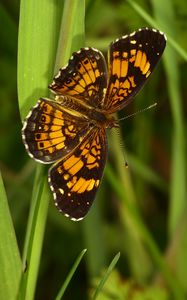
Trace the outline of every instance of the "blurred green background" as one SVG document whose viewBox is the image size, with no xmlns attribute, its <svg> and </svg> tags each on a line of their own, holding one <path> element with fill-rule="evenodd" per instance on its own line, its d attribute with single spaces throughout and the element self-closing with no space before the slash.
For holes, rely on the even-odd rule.
<svg viewBox="0 0 187 300">
<path fill-rule="evenodd" d="M 97 299 L 185 299 L 187 295 L 187 212 L 186 171 L 186 104 L 184 100 L 187 94 L 186 80 L 187 76 L 186 54 L 187 48 L 187 4 L 185 0 L 150 1 L 96 0 L 86 2 L 85 27 L 85 44 L 100 49 L 106 56 L 108 46 L 111 41 L 136 29 L 147 26 L 152 27 L 151 17 L 159 29 L 165 31 L 169 39 L 165 54 L 147 84 L 132 103 L 119 114 L 124 116 L 157 102 L 158 106 L 154 109 L 139 114 L 121 123 L 121 135 L 109 132 L 109 158 L 102 184 L 94 205 L 85 220 L 78 223 L 70 221 L 58 212 L 54 205 L 51 194 L 36 290 L 35 299 L 53 299 L 64 281 L 78 254 L 86 247 L 87 251 L 65 292 L 63 299 L 92 299 L 93 292 L 98 285 L 101 276 L 115 255 L 120 251 L 121 257 Z M 22 124 L 19 111 L 17 87 L 17 70 L 18 32 L 20 4 L 17 0 L 3 0 L 0 4 L 0 39 L 0 78 L 1 82 L 0 95 L 1 102 L 0 117 L 1 142 L 0 151 L 0 166 L 19 247 L 22 254 L 30 206 L 33 183 L 37 163 L 30 159 L 26 153 L 21 138 L 21 130 Z M 60 5 L 61 10 L 56 20 L 58 29 L 63 10 L 63 1 L 52 1 L 56 6 Z M 46 81 L 50 84 L 55 60 L 48 62 L 51 69 Z M 31 48 L 32 56 L 38 49 Z M 125 168 L 125 161 L 128 161 L 128 169 Z M 145 19 L 145 10 L 149 18 Z M 57 48 L 57 41 L 52 47 Z M 34 105 L 38 98 L 32 100 Z M 58 37 L 59 31 L 53 34 Z M 44 92 L 39 96 L 46 96 Z M 47 0 L 46 5 L 51 1 Z"/>
</svg>

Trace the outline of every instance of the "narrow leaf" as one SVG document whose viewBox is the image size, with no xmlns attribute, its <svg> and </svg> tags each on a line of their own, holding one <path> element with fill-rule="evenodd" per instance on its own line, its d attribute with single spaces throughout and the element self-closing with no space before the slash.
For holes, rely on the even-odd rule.
<svg viewBox="0 0 187 300">
<path fill-rule="evenodd" d="M 95 300 L 98 296 L 100 292 L 101 292 L 104 285 L 108 278 L 118 261 L 120 257 L 120 253 L 117 253 L 116 255 L 110 264 L 108 268 L 100 282 L 94 294 L 92 299 Z"/>
<path fill-rule="evenodd" d="M 62 299 L 63 296 L 65 291 L 71 280 L 82 259 L 87 250 L 88 249 L 84 249 L 79 255 L 76 260 L 71 269 L 67 277 L 62 286 L 55 299 L 56 300 L 58 300 Z"/>
<path fill-rule="evenodd" d="M 3 183 L 2 178 L 0 173 L 0 235 L 1 239 L 0 246 L 0 264 L 1 268 L 0 277 L 0 299 L 7 299 L 12 300 L 16 299 L 20 279 L 21 275 L 22 266 L 19 252 L 15 233 L 10 213 L 7 200 L 6 194 Z"/>
<path fill-rule="evenodd" d="M 31 203 L 32 203 L 30 211 L 28 226 L 27 230 L 25 247 L 24 251 L 23 260 L 25 271 L 22 277 L 20 288 L 19 299 L 27 299 L 29 300 L 34 298 L 35 289 L 40 262 L 41 253 L 44 235 L 49 199 L 48 188 L 46 180 L 45 170 L 41 166 L 36 175 L 37 181 L 36 179 L 33 191 L 33 195 Z"/>
</svg>

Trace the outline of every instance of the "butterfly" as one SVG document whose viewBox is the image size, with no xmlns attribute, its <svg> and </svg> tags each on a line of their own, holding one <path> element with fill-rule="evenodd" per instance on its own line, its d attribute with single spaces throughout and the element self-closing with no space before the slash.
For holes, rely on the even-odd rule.
<svg viewBox="0 0 187 300">
<path fill-rule="evenodd" d="M 48 180 L 57 208 L 72 220 L 77 221 L 84 218 L 91 206 L 101 182 L 107 157 L 107 142 L 106 129 L 119 125 L 113 114 L 126 107 L 144 84 L 160 59 L 166 45 L 166 36 L 161 32 L 155 29 L 143 28 L 117 39 L 110 44 L 108 58 L 108 70 L 103 54 L 95 48 L 83 48 L 73 54 L 66 66 L 60 69 L 49 88 L 55 95 L 54 100 L 46 98 L 40 98 L 37 103 L 30 111 L 23 123 L 22 136 L 25 147 L 29 155 L 38 162 L 46 164 L 53 163 L 48 173 Z"/>
</svg>

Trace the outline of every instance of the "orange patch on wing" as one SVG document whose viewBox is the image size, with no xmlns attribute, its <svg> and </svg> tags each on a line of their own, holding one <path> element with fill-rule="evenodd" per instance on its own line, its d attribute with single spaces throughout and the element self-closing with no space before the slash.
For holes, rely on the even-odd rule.
<svg viewBox="0 0 187 300">
<path fill-rule="evenodd" d="M 150 63 L 147 61 L 146 65 L 145 65 L 143 70 L 142 73 L 143 74 L 145 74 L 149 71 L 150 67 Z"/>
<path fill-rule="evenodd" d="M 124 89 L 128 89 L 129 90 L 130 88 L 130 84 L 128 80 L 126 79 L 124 83 L 124 87 L 123 85 Z"/>
<path fill-rule="evenodd" d="M 131 57 L 132 56 L 136 55 L 136 49 L 134 49 L 130 50 Z"/>
<path fill-rule="evenodd" d="M 62 131 L 60 130 L 58 131 L 53 131 L 49 133 L 49 137 L 52 139 L 54 139 L 60 137 L 62 138 L 62 142 L 63 141 L 66 139 L 65 136 L 62 135 Z"/>
<path fill-rule="evenodd" d="M 99 166 L 98 162 L 93 163 L 95 164 L 87 165 L 88 170 L 89 169 L 90 170 L 94 168 L 99 168 Z"/>
<path fill-rule="evenodd" d="M 137 52 L 135 61 L 134 66 L 136 67 L 140 67 L 142 56 L 142 51 L 138 50 Z"/>
<path fill-rule="evenodd" d="M 75 175 L 84 165 L 85 164 L 81 161 L 83 160 L 79 160 L 78 162 L 69 169 L 69 173 L 72 175 Z"/>
<path fill-rule="evenodd" d="M 56 125 L 63 126 L 64 124 L 64 120 L 62 119 L 54 118 L 52 121 L 53 124 Z"/>
<path fill-rule="evenodd" d="M 95 162 L 96 158 L 94 156 L 90 155 L 88 155 L 87 162 L 89 164 L 91 164 Z"/>
<path fill-rule="evenodd" d="M 63 142 L 64 141 L 64 137 L 58 137 L 60 138 L 55 138 L 52 140 L 52 144 L 55 145 Z"/>
<path fill-rule="evenodd" d="M 87 191 L 88 191 L 92 190 L 95 184 L 95 180 L 93 179 L 91 179 L 89 185 L 87 187 Z"/>
<path fill-rule="evenodd" d="M 56 145 L 56 149 L 59 150 L 64 148 L 65 146 L 65 144 L 64 143 L 60 143 Z"/>
<path fill-rule="evenodd" d="M 140 65 L 140 70 L 143 72 L 145 65 L 147 61 L 147 57 L 144 51 L 142 54 L 142 57 Z"/>
<path fill-rule="evenodd" d="M 82 177 L 80 177 L 73 186 L 71 190 L 71 192 L 78 192 L 81 187 L 85 184 L 86 184 L 87 181 Z M 85 191 L 85 187 L 84 190 L 82 191 Z"/>
<path fill-rule="evenodd" d="M 67 170 L 68 170 L 80 160 L 80 158 L 75 156 L 76 155 L 73 155 L 69 157 L 63 164 L 64 169 Z"/>
<path fill-rule="evenodd" d="M 100 76 L 100 73 L 98 69 L 96 69 L 95 72 L 95 76 L 98 77 Z"/>
<path fill-rule="evenodd" d="M 83 77 L 87 85 L 89 85 L 91 82 L 92 84 L 92 82 L 88 74 L 89 73 L 85 73 L 84 72 Z"/>
<path fill-rule="evenodd" d="M 42 102 L 41 105 L 42 108 L 43 106 L 44 111 L 49 114 L 50 114 L 53 109 L 53 107 L 47 103 L 46 102 Z"/>
<path fill-rule="evenodd" d="M 126 60 L 122 60 L 121 67 L 121 77 L 126 77 L 128 70 L 128 61 Z"/>
<path fill-rule="evenodd" d="M 67 185 L 69 189 L 73 186 L 74 186 L 77 181 L 77 177 L 75 176 L 73 176 L 71 180 L 67 182 Z"/>
<path fill-rule="evenodd" d="M 136 87 L 136 85 L 134 81 L 134 76 L 132 76 L 128 77 L 128 78 L 130 82 L 132 87 Z"/>
<path fill-rule="evenodd" d="M 113 65 L 112 74 L 116 74 L 118 78 L 119 76 L 120 78 L 120 71 L 121 67 L 120 69 L 121 65 L 121 61 L 118 57 L 118 59 L 116 59 L 113 61 Z"/>
</svg>

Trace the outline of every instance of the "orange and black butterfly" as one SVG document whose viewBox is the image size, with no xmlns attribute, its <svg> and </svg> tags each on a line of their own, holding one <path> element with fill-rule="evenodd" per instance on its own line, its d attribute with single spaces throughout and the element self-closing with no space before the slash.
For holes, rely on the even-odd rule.
<svg viewBox="0 0 187 300">
<path fill-rule="evenodd" d="M 166 43 L 166 37 L 162 32 L 152 29 L 144 28 L 118 39 L 111 43 L 109 50 L 108 70 L 102 53 L 95 48 L 83 48 L 79 51 L 74 53 L 65 67 L 61 69 L 49 87 L 55 94 L 55 100 L 41 98 L 29 113 L 23 124 L 22 135 L 26 150 L 31 157 L 42 163 L 54 163 L 49 170 L 48 181 L 54 197 L 55 203 L 58 209 L 73 220 L 81 220 L 87 213 L 93 202 L 96 193 L 100 185 L 107 157 L 107 143 L 106 128 L 117 126 L 117 121 L 112 114 L 122 109 L 130 102 L 144 84 L 158 62 L 164 50 Z"/>
</svg>

